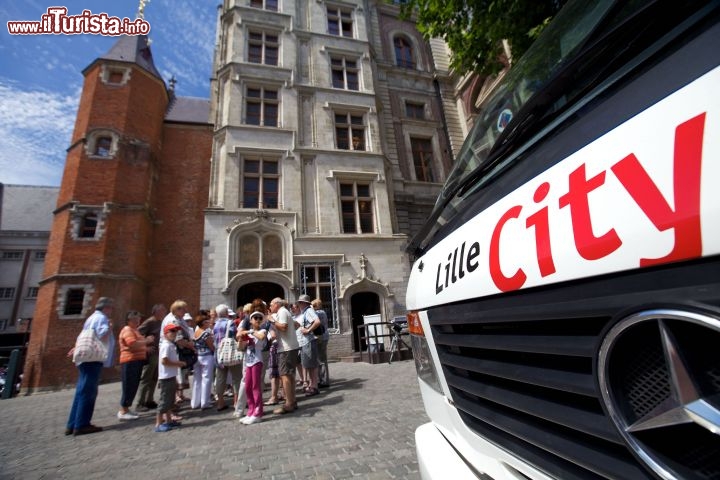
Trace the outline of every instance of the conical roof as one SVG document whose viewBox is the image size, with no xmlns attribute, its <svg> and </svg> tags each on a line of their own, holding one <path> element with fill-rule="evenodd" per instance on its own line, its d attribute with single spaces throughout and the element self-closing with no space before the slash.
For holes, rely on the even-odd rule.
<svg viewBox="0 0 720 480">
<path fill-rule="evenodd" d="M 155 67 L 153 60 L 148 37 L 145 35 L 122 35 L 108 52 L 99 59 L 133 63 L 137 65 L 158 78 L 162 80 L 162 76 Z"/>
</svg>

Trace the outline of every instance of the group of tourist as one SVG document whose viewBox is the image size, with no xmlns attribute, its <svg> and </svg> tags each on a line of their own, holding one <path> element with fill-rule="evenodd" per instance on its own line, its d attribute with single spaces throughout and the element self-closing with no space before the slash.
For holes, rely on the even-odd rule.
<svg viewBox="0 0 720 480">
<path fill-rule="evenodd" d="M 247 303 L 238 314 L 225 303 L 191 316 L 186 302 L 177 299 L 168 309 L 162 304 L 153 305 L 150 317 L 143 321 L 140 313 L 134 310 L 126 313 L 125 324 L 117 338 L 121 376 L 121 398 L 117 418 L 122 421 L 139 419 L 139 412 L 156 410 L 155 432 L 166 432 L 181 425 L 182 417 L 178 414 L 187 400 L 192 410 L 216 409 L 219 413 L 233 406 L 233 414 L 245 426 L 260 422 L 265 412 L 264 407 L 273 406 L 273 414 L 282 415 L 293 412 L 298 408 L 296 390 L 301 388 L 304 396 L 318 395 L 320 388 L 329 386 L 329 373 L 327 360 L 328 320 L 320 300 L 302 294 L 294 305 L 281 298 L 274 298 L 268 304 L 259 298 Z M 114 302 L 111 298 L 103 297 L 98 300 L 94 312 L 84 323 L 83 330 L 94 329 L 96 336 L 109 348 L 105 362 L 77 362 L 79 376 L 65 434 L 81 435 L 99 432 L 102 428 L 91 423 L 102 368 L 112 366 L 115 358 L 115 340 L 112 321 Z M 225 338 L 234 338 L 242 353 L 239 364 L 226 365 L 218 361 L 218 349 Z M 266 373 L 270 383 L 270 397 L 263 399 Z M 231 392 L 232 404 L 228 405 L 226 393 Z M 136 411 L 130 408 L 137 396 Z M 184 395 L 189 388 L 189 398 Z"/>
</svg>

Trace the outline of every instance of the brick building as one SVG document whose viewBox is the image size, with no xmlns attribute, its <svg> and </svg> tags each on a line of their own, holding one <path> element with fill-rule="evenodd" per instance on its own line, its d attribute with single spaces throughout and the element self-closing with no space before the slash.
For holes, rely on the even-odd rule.
<svg viewBox="0 0 720 480">
<path fill-rule="evenodd" d="M 114 297 L 117 303 L 114 327 L 117 333 L 123 324 L 122 313 L 130 309 L 147 311 L 153 303 L 185 298 L 194 309 L 199 307 L 199 285 L 202 249 L 203 208 L 207 203 L 212 127 L 208 122 L 209 102 L 204 99 L 176 97 L 166 85 L 155 67 L 146 36 L 120 38 L 108 53 L 92 62 L 83 72 L 85 78 L 74 130 L 66 161 L 37 299 L 30 343 L 26 357 L 23 384 L 26 389 L 39 390 L 75 383 L 76 371 L 66 355 L 83 323 L 100 296 Z"/>
<path fill-rule="evenodd" d="M 356 329 L 366 315 L 380 314 L 384 321 L 405 313 L 405 286 L 412 263 L 403 248 L 428 216 L 468 128 L 460 92 L 448 68 L 448 50 L 441 41 L 425 42 L 411 21 L 399 19 L 399 8 L 382 1 L 225 0 L 219 11 L 210 100 L 177 97 L 158 74 L 145 36 L 121 37 L 113 48 L 84 69 L 85 82 L 56 210 L 25 369 L 24 387 L 32 391 L 74 383 L 75 371 L 65 355 L 100 295 L 114 297 L 118 303 L 115 330 L 119 332 L 122 312 L 129 309 L 148 311 L 152 304 L 184 298 L 193 310 L 222 302 L 236 307 L 258 296 L 268 300 L 277 295 L 293 301 L 302 293 L 322 298 L 331 323 L 330 355 L 336 358 L 366 348 Z"/>
</svg>

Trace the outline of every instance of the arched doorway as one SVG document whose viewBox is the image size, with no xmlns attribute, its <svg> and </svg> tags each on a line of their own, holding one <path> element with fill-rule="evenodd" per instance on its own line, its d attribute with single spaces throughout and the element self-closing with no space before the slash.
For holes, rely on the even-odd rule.
<svg viewBox="0 0 720 480">
<path fill-rule="evenodd" d="M 365 341 L 361 341 L 359 337 L 357 327 L 363 323 L 363 316 L 377 314 L 381 313 L 379 296 L 371 292 L 362 292 L 354 294 L 351 298 L 351 320 L 353 343 L 353 351 L 357 352 L 366 350 L 367 346 Z"/>
<path fill-rule="evenodd" d="M 263 299 L 268 305 L 273 298 L 280 297 L 284 297 L 284 290 L 280 285 L 270 282 L 257 282 L 244 285 L 238 289 L 236 297 L 236 306 L 239 310 L 246 304 L 257 298 Z"/>
</svg>

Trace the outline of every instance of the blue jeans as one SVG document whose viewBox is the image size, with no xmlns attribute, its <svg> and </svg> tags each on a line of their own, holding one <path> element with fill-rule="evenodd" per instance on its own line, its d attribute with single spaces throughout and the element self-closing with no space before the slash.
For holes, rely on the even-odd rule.
<svg viewBox="0 0 720 480">
<path fill-rule="evenodd" d="M 121 407 L 127 408 L 131 407 L 139 386 L 144 362 L 141 360 L 136 360 L 121 364 L 121 377 L 122 393 L 120 403 Z"/>
<path fill-rule="evenodd" d="M 90 425 L 94 411 L 95 403 L 98 391 L 98 385 L 100 376 L 103 366 L 103 362 L 85 362 L 78 365 L 79 376 L 75 394 L 67 424 L 67 429 L 71 429 L 76 430 Z"/>
</svg>

